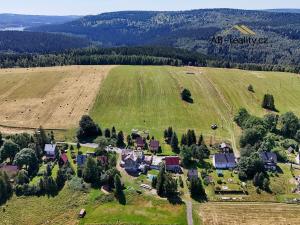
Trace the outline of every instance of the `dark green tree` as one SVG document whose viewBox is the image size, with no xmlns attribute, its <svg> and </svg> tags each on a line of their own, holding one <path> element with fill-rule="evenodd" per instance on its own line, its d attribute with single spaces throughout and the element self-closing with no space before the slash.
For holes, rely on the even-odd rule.
<svg viewBox="0 0 300 225">
<path fill-rule="evenodd" d="M 178 138 L 176 132 L 174 132 L 172 136 L 170 144 L 173 152 L 175 153 L 179 153 Z"/>
<path fill-rule="evenodd" d="M 120 131 L 119 133 L 118 131 L 117 140 L 117 147 L 122 148 L 125 146 L 124 139 L 124 135 L 122 131 Z"/>
<path fill-rule="evenodd" d="M 14 158 L 19 151 L 20 149 L 18 145 L 12 141 L 10 140 L 6 140 L 3 145 L 0 149 L 0 155 L 2 160 L 7 160 L 5 159 L 9 158 L 11 163 L 13 162 Z"/>
</svg>

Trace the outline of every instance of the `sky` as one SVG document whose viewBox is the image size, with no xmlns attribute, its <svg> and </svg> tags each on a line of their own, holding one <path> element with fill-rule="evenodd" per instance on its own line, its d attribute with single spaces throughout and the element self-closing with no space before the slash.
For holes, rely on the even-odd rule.
<svg viewBox="0 0 300 225">
<path fill-rule="evenodd" d="M 300 8 L 300 0 L 0 0 L 0 13 L 13 13 L 20 14 L 43 15 L 89 15 L 98 14 L 103 12 L 107 12 L 129 10 L 158 10 L 162 11 L 167 10 L 184 10 L 206 8 L 228 8 L 251 9 L 290 8 Z"/>
</svg>

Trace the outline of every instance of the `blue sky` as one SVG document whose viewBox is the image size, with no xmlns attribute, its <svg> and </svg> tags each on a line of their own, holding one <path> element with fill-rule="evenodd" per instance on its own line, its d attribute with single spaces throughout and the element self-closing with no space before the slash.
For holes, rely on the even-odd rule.
<svg viewBox="0 0 300 225">
<path fill-rule="evenodd" d="M 102 12 L 106 12 L 126 10 L 183 10 L 205 8 L 231 8 L 254 9 L 285 8 L 300 8 L 300 0 L 225 0 L 1 0 L 0 9 L 0 13 L 36 14 L 51 15 L 77 15 L 98 14 Z"/>
</svg>

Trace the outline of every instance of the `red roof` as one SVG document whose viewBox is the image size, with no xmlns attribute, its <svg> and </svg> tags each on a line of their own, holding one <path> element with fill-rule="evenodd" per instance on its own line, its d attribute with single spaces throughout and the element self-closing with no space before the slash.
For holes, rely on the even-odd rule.
<svg viewBox="0 0 300 225">
<path fill-rule="evenodd" d="M 67 163 L 68 162 L 68 158 L 66 154 L 65 153 L 61 155 L 61 158 L 64 163 Z"/>
<path fill-rule="evenodd" d="M 179 165 L 180 158 L 178 156 L 175 156 L 171 157 L 165 157 L 165 160 L 166 166 L 170 166 Z"/>
</svg>

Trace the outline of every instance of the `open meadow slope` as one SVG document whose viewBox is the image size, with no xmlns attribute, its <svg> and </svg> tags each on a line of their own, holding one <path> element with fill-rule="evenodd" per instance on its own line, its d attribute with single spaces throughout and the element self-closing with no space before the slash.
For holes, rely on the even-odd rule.
<svg viewBox="0 0 300 225">
<path fill-rule="evenodd" d="M 233 123 L 233 116 L 240 107 L 244 107 L 252 113 L 260 117 L 267 112 L 261 108 L 261 102 L 264 94 L 269 93 L 274 95 L 276 106 L 280 113 L 292 111 L 300 115 L 299 97 L 300 93 L 300 77 L 294 74 L 270 72 L 258 72 L 227 69 L 183 67 L 179 68 L 166 66 L 162 67 L 144 66 L 121 66 L 113 69 L 103 83 L 91 113 L 94 119 L 104 127 L 114 126 L 128 133 L 132 129 L 149 130 L 151 134 L 161 138 L 163 134 L 163 130 L 172 125 L 179 134 L 184 132 L 189 128 L 195 129 L 198 134 L 203 133 L 207 138 L 214 135 L 219 139 L 228 139 L 234 143 L 240 131 Z M 183 88 L 188 88 L 191 92 L 195 103 L 191 104 L 181 101 L 180 93 Z M 217 123 L 220 128 L 214 134 L 210 127 L 212 123 Z M 247 88 L 249 84 L 253 85 L 255 93 L 249 92 Z"/>
<path fill-rule="evenodd" d="M 69 66 L 67 67 L 39 68 L 29 69 L 6 69 L 0 70 L 0 127 L 5 130 L 10 130 L 7 128 L 12 128 L 12 132 L 18 128 L 38 128 L 41 124 L 44 128 L 51 129 L 66 129 L 75 127 L 82 115 L 87 113 L 92 106 L 99 89 L 101 81 L 104 79 L 108 72 L 113 67 L 109 66 Z"/>
</svg>

